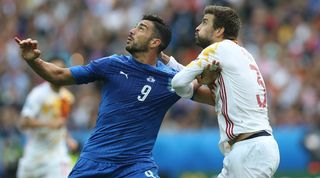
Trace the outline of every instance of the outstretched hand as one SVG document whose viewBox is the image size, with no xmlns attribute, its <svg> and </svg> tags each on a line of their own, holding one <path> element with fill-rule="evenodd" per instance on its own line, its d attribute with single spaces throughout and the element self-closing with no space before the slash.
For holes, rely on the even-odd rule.
<svg viewBox="0 0 320 178">
<path fill-rule="evenodd" d="M 14 38 L 17 43 L 20 47 L 21 50 L 21 54 L 22 58 L 28 62 L 29 61 L 31 61 L 39 57 L 41 53 L 37 46 L 38 44 L 37 40 L 33 40 L 29 38 L 24 40 L 21 40 L 17 37 Z"/>
<path fill-rule="evenodd" d="M 222 69 L 221 69 L 219 61 L 215 60 L 212 63 L 212 64 L 207 65 L 205 69 L 203 71 L 201 75 L 197 76 L 198 83 L 201 84 L 205 85 L 212 84 L 219 76 Z"/>
</svg>

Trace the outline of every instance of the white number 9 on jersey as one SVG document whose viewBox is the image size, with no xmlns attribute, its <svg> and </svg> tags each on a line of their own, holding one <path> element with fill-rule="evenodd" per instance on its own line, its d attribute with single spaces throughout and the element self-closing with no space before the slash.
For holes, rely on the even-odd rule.
<svg viewBox="0 0 320 178">
<path fill-rule="evenodd" d="M 140 101 L 144 101 L 147 97 L 149 94 L 152 88 L 152 87 L 148 85 L 144 85 L 141 91 L 141 95 L 138 95 L 137 99 Z"/>
</svg>

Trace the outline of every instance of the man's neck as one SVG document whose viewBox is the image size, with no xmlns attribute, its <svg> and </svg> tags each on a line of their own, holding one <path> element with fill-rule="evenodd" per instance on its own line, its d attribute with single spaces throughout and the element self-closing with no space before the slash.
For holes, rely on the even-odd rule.
<svg viewBox="0 0 320 178">
<path fill-rule="evenodd" d="M 58 92 L 59 92 L 59 91 L 61 87 L 62 86 L 58 86 L 50 83 L 50 87 L 51 87 L 53 91 Z"/>
<path fill-rule="evenodd" d="M 222 41 L 226 39 L 222 38 L 218 38 L 216 39 L 211 41 L 211 44 L 203 48 L 204 49 L 209 46 L 215 43 L 221 42 Z"/>
<path fill-rule="evenodd" d="M 138 53 L 132 54 L 133 57 L 141 63 L 150 65 L 155 66 L 156 66 L 157 62 L 157 54 L 155 53 L 150 53 L 152 52 L 148 53 L 144 52 L 142 53 Z"/>
</svg>

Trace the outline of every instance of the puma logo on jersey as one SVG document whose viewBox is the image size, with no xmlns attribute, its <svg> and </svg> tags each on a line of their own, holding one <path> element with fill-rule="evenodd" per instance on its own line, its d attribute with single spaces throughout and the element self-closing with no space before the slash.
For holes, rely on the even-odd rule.
<svg viewBox="0 0 320 178">
<path fill-rule="evenodd" d="M 128 80 L 128 74 L 127 74 L 122 71 L 120 71 L 120 74 L 124 75 Z"/>
</svg>

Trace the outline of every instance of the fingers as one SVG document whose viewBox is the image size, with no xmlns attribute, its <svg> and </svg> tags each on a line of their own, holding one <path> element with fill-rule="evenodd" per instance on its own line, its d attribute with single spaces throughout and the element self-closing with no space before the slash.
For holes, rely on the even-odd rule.
<svg viewBox="0 0 320 178">
<path fill-rule="evenodd" d="M 160 54 L 162 55 L 160 56 L 167 56 L 162 50 Z"/>
<path fill-rule="evenodd" d="M 161 52 L 160 55 L 162 59 L 168 60 L 170 57 L 168 55 L 163 52 Z"/>
<path fill-rule="evenodd" d="M 19 44 L 21 48 L 28 48 L 37 49 L 38 45 L 38 41 L 37 40 L 33 40 L 30 38 L 23 40 L 21 40 L 17 37 L 15 37 L 14 40 Z"/>
<path fill-rule="evenodd" d="M 38 40 L 32 40 L 31 45 L 32 43 L 32 48 L 35 49 L 37 49 L 38 42 L 36 41 Z"/>
<path fill-rule="evenodd" d="M 216 70 L 217 72 L 221 72 L 222 70 L 222 69 L 219 65 L 218 68 Z"/>
<path fill-rule="evenodd" d="M 206 70 L 209 70 L 209 72 L 211 68 L 211 64 L 208 64 L 206 68 Z"/>
<path fill-rule="evenodd" d="M 217 60 L 213 60 L 210 68 L 210 71 L 217 71 L 220 66 L 220 62 Z"/>
<path fill-rule="evenodd" d="M 41 53 L 42 52 L 38 49 L 35 49 L 34 51 L 35 55 L 39 57 Z"/>
<path fill-rule="evenodd" d="M 215 60 L 211 63 L 214 65 L 220 65 L 220 62 L 216 60 Z"/>
<path fill-rule="evenodd" d="M 14 39 L 20 46 L 21 41 L 18 37 L 15 37 Z"/>
<path fill-rule="evenodd" d="M 220 62 L 216 60 L 215 59 L 212 63 L 212 64 L 217 66 L 216 70 L 217 72 L 221 72 L 222 70 L 221 65 L 220 67 Z"/>
<path fill-rule="evenodd" d="M 199 84 L 200 83 L 202 82 L 202 78 L 199 74 L 196 78 Z"/>
</svg>

